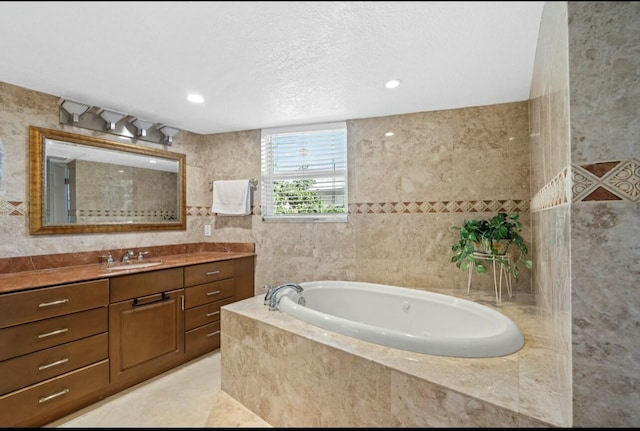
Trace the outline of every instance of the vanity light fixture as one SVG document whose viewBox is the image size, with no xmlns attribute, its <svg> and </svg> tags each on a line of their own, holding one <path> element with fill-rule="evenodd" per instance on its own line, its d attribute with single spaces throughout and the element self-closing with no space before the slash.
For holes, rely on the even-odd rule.
<svg viewBox="0 0 640 431">
<path fill-rule="evenodd" d="M 147 130 L 151 128 L 153 125 L 153 123 L 148 121 L 137 118 L 133 122 L 134 126 L 138 129 L 138 133 L 137 136 L 142 137 L 146 137 L 147 135 Z"/>
<path fill-rule="evenodd" d="M 397 79 L 394 79 L 390 80 L 385 83 L 385 87 L 388 89 L 393 89 L 398 87 L 401 83 L 401 81 Z"/>
<path fill-rule="evenodd" d="M 150 142 L 166 146 L 172 144 L 173 137 L 181 130 L 176 128 L 166 126 L 161 123 L 149 121 L 139 118 L 134 114 L 128 114 L 110 109 L 78 102 L 62 98 L 58 100 L 59 117 L 60 123 L 72 126 L 115 135 L 120 139 L 130 142 L 134 144 L 139 140 Z"/>
<path fill-rule="evenodd" d="M 74 122 L 79 122 L 79 116 L 88 110 L 90 106 L 69 100 L 64 100 L 61 105 L 64 110 L 71 114 Z"/>
<path fill-rule="evenodd" d="M 187 96 L 187 100 L 193 103 L 195 103 L 200 104 L 204 102 L 204 97 L 198 94 L 197 94 L 192 93 Z"/>
<path fill-rule="evenodd" d="M 179 132 L 179 129 L 174 128 L 166 126 L 162 126 L 164 127 L 159 128 L 159 130 L 166 138 L 166 139 L 163 143 L 166 145 L 171 145 L 173 141 L 173 137 Z"/>
<path fill-rule="evenodd" d="M 116 123 L 127 115 L 118 112 L 106 109 L 101 109 L 98 113 L 107 123 L 107 129 L 112 131 L 116 129 Z"/>
</svg>

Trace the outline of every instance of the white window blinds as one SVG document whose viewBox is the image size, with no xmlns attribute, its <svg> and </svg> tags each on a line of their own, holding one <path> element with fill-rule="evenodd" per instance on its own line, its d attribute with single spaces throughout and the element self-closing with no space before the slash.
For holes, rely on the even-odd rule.
<svg viewBox="0 0 640 431">
<path fill-rule="evenodd" d="M 262 203 L 262 218 L 266 221 L 347 221 L 348 210 L 347 189 L 347 142 L 346 123 L 333 123 L 270 129 L 263 129 L 261 137 Z"/>
</svg>

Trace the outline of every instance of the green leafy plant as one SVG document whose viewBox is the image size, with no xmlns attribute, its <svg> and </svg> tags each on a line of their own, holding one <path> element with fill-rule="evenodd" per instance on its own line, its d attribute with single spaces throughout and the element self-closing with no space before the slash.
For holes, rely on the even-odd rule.
<svg viewBox="0 0 640 431">
<path fill-rule="evenodd" d="M 523 263 L 527 268 L 532 269 L 532 261 L 527 259 L 528 249 L 520 233 L 522 229 L 522 224 L 519 219 L 519 212 L 508 215 L 504 213 L 499 213 L 490 219 L 479 219 L 465 220 L 462 226 L 456 226 L 452 228 L 459 231 L 458 242 L 451 247 L 453 253 L 451 260 L 457 267 L 466 271 L 473 262 L 477 272 L 484 273 L 487 269 L 480 259 L 474 258 L 474 252 L 488 253 L 497 256 L 496 261 L 503 264 L 507 271 L 512 273 L 517 282 L 519 273 L 518 263 Z M 520 253 L 518 258 L 512 265 L 504 258 L 504 254 L 511 245 L 517 246 Z"/>
<path fill-rule="evenodd" d="M 301 179 L 299 180 L 283 180 L 274 182 L 274 190 L 275 214 L 313 214 L 340 213 L 344 212 L 344 208 L 336 207 L 323 201 L 317 191 L 313 190 L 316 181 L 312 179 Z"/>
</svg>

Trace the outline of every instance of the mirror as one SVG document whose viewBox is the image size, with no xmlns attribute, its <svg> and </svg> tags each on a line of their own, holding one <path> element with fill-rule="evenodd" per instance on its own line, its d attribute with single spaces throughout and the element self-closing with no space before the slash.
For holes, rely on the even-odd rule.
<svg viewBox="0 0 640 431">
<path fill-rule="evenodd" d="M 186 230 L 186 197 L 185 154 L 176 153 L 111 141 L 104 139 L 31 126 L 29 130 L 30 166 L 29 234 L 121 232 L 159 230 Z"/>
</svg>

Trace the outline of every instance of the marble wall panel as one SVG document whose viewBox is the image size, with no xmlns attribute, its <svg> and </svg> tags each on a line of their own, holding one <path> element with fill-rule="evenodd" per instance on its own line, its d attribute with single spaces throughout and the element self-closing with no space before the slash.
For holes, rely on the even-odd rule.
<svg viewBox="0 0 640 431">
<path fill-rule="evenodd" d="M 640 205 L 626 202 L 594 202 L 577 204 L 572 210 L 572 248 L 577 251 L 572 258 L 573 361 L 574 400 L 575 423 L 593 426 L 633 426 L 640 423 L 640 398 L 638 394 L 640 366 L 640 341 L 637 336 L 637 330 L 640 325 L 640 298 L 637 294 L 640 275 L 640 247 L 632 232 L 638 232 L 640 216 Z"/>
<path fill-rule="evenodd" d="M 529 119 L 531 154 L 531 189 L 532 195 L 541 189 L 570 164 L 570 149 L 568 145 L 570 128 L 569 117 L 569 99 L 568 94 L 569 82 L 567 6 L 566 2 L 546 2 L 544 8 L 540 27 L 529 101 Z"/>
<path fill-rule="evenodd" d="M 618 2 L 569 2 L 570 69 L 571 91 L 571 139 L 572 163 L 580 164 L 637 157 L 640 138 L 640 63 L 638 52 L 640 41 L 640 8 L 637 2 L 622 1 Z"/>
<path fill-rule="evenodd" d="M 640 422 L 640 398 L 637 390 L 640 371 L 640 358 L 636 333 L 640 322 L 640 305 L 634 292 L 640 278 L 640 265 L 638 241 L 640 182 L 639 156 L 640 120 L 640 56 L 637 49 L 640 44 L 640 2 L 568 2 L 571 97 L 571 156 L 575 195 L 571 208 L 572 325 L 574 426 L 637 426 Z"/>
<path fill-rule="evenodd" d="M 571 200 L 570 187 L 569 96 L 568 65 L 567 2 L 546 2 L 542 15 L 529 103 L 529 123 L 531 143 L 531 204 L 533 268 L 532 274 L 536 303 L 535 309 L 539 349 L 532 350 L 536 361 L 545 365 L 531 376 L 530 371 L 539 369 L 527 367 L 521 369 L 521 394 L 531 398 L 537 396 L 529 390 L 534 382 L 543 382 L 548 394 L 543 403 L 536 403 L 538 409 L 544 409 L 558 418 L 559 423 L 572 424 L 571 323 L 571 267 L 570 208 Z"/>
</svg>

